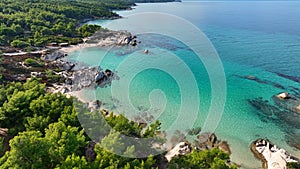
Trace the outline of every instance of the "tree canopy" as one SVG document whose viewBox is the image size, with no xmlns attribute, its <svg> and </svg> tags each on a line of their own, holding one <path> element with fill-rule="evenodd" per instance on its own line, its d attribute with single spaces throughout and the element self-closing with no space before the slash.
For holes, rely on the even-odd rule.
<svg viewBox="0 0 300 169">
<path fill-rule="evenodd" d="M 126 9 L 134 4 L 131 2 L 120 0 L 96 0 L 88 1 L 78 0 L 74 1 L 66 0 L 23 0 L 25 1 L 14 0 L 0 1 L 0 46 L 9 46 L 21 48 L 24 48 L 28 46 L 43 46 L 52 42 L 68 42 L 72 44 L 81 42 L 82 37 L 88 36 L 96 31 L 101 27 L 97 26 L 89 26 L 83 25 L 83 29 L 77 26 L 86 19 L 106 18 L 117 17 L 118 15 L 111 10 Z"/>
<path fill-rule="evenodd" d="M 94 160 L 87 160 L 85 154 L 86 146 L 91 140 L 85 133 L 77 119 L 77 114 L 75 111 L 72 98 L 67 98 L 61 94 L 53 94 L 45 92 L 45 85 L 40 83 L 39 79 L 29 79 L 25 84 L 13 82 L 0 87 L 0 102 L 2 106 L 0 108 L 0 128 L 9 128 L 9 137 L 13 138 L 9 142 L 10 150 L 5 153 L 0 159 L 0 168 L 82 168 L 150 168 L 156 164 L 153 155 L 147 158 L 139 159 L 125 157 L 121 157 L 110 152 L 112 147 L 113 148 L 119 144 L 121 150 L 125 149 L 124 154 L 128 156 L 133 155 L 135 147 L 133 146 L 127 147 L 123 146 L 121 134 L 132 134 L 137 136 L 141 136 L 142 128 L 137 124 L 127 119 L 123 115 L 116 116 L 112 115 L 106 118 L 114 130 L 110 131 L 99 143 L 97 143 L 94 149 L 96 156 Z M 90 116 L 96 112 L 91 112 L 87 111 L 85 115 Z M 4 151 L 1 145 L 0 151 Z M 152 134 L 156 133 L 153 129 Z"/>
</svg>

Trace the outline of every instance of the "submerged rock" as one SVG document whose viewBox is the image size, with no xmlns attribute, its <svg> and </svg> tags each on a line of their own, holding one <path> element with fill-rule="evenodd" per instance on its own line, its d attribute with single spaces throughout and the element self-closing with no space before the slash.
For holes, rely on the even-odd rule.
<svg viewBox="0 0 300 169">
<path fill-rule="evenodd" d="M 284 90 L 285 89 L 287 89 L 282 85 L 269 80 L 261 79 L 252 75 L 243 76 L 239 75 L 233 75 L 239 78 L 245 79 L 248 80 L 254 81 L 260 84 L 263 84 L 272 86 L 276 88 Z"/>
<path fill-rule="evenodd" d="M 278 105 L 278 106 L 291 111 L 299 114 L 300 116 L 300 98 L 297 97 L 293 95 L 286 93 L 288 92 L 284 92 L 279 94 L 278 94 L 272 97 L 273 100 L 276 105 Z"/>
<path fill-rule="evenodd" d="M 294 107 L 298 104 L 292 104 L 295 100 L 293 98 L 290 94 L 292 100 L 290 102 L 289 99 L 280 99 L 276 96 L 272 97 L 275 103 L 275 104 L 264 99 L 260 97 L 261 98 L 256 98 L 252 100 L 248 100 L 251 106 L 258 110 L 257 114 L 261 119 L 263 121 L 271 121 L 282 127 L 283 127 L 283 129 L 287 128 L 287 126 L 289 126 L 293 128 L 300 129 L 300 122 L 299 124 L 300 118 L 300 114 L 295 112 L 296 107 Z"/>
<path fill-rule="evenodd" d="M 295 82 L 296 82 L 300 83 L 300 77 L 288 75 L 282 73 L 276 72 L 272 72 L 274 73 L 281 77 L 291 80 Z"/>
</svg>

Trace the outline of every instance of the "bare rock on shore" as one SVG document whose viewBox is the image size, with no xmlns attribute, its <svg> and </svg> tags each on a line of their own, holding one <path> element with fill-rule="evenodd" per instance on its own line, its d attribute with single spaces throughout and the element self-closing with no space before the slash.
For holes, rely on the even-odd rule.
<svg viewBox="0 0 300 169">
<path fill-rule="evenodd" d="M 185 142 L 181 142 L 177 144 L 174 148 L 167 152 L 167 154 L 165 156 L 168 161 L 171 161 L 174 156 L 181 155 L 185 155 L 190 153 L 192 149 L 189 143 Z"/>
<path fill-rule="evenodd" d="M 62 52 L 60 51 L 57 51 L 53 52 L 42 57 L 40 58 L 46 61 L 53 61 L 61 58 L 65 56 L 66 55 Z"/>
<path fill-rule="evenodd" d="M 265 139 L 258 139 L 251 144 L 251 150 L 255 156 L 257 158 L 261 160 L 263 164 L 262 165 L 264 169 L 286 169 L 287 167 L 287 163 L 291 162 L 298 163 L 299 163 L 299 159 L 297 159 L 283 149 L 279 148 L 275 145 L 270 142 L 269 140 Z"/>
<path fill-rule="evenodd" d="M 126 38 L 128 37 L 132 37 L 131 33 L 126 31 L 116 31 L 106 30 L 102 30 L 93 34 L 93 36 L 89 37 L 86 41 L 87 44 L 97 44 L 97 46 L 110 46 L 123 45 L 127 45 L 127 43 L 125 41 Z"/>
<path fill-rule="evenodd" d="M 217 136 L 213 133 L 211 133 L 205 132 L 207 133 L 203 133 L 197 136 L 197 138 L 199 139 L 195 140 L 195 148 L 199 150 L 208 150 L 214 148 L 218 148 L 229 154 L 231 154 L 231 150 L 229 144 L 225 141 L 218 140 Z"/>
<path fill-rule="evenodd" d="M 107 69 L 104 71 L 99 68 L 95 67 L 91 68 L 84 68 L 73 72 L 72 81 L 72 89 L 76 91 L 80 90 L 84 88 L 91 87 L 105 87 L 111 84 L 112 80 L 119 79 L 119 78 L 115 73 L 108 69 Z"/>
</svg>

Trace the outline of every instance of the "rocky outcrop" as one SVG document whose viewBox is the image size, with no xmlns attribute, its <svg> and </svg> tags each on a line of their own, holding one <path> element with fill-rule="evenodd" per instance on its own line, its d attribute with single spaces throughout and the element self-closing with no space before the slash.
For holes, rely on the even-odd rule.
<svg viewBox="0 0 300 169">
<path fill-rule="evenodd" d="M 120 40 L 119 45 L 129 45 L 136 46 L 137 45 L 137 41 L 136 38 L 138 37 L 134 36 L 130 35 L 132 36 L 129 36 L 125 37 L 121 42 Z"/>
<path fill-rule="evenodd" d="M 132 36 L 131 33 L 130 33 L 126 31 L 116 31 L 106 30 L 102 30 L 93 34 L 93 36 L 89 37 L 86 41 L 87 44 L 97 44 L 97 46 L 113 46 L 128 45 L 132 43 L 132 40 L 136 38 L 135 36 Z"/>
<path fill-rule="evenodd" d="M 262 165 L 264 169 L 286 169 L 287 167 L 287 163 L 291 162 L 295 162 L 298 163 L 299 161 L 300 160 L 292 156 L 283 149 L 278 148 L 277 146 L 271 143 L 270 142 L 269 140 L 265 139 L 258 139 L 251 144 L 251 148 L 250 148 L 256 158 L 260 159 L 262 161 Z"/>
<path fill-rule="evenodd" d="M 192 149 L 191 148 L 190 144 L 186 142 L 181 142 L 177 144 L 174 148 L 167 152 L 166 156 L 165 154 L 166 159 L 170 162 L 174 156 L 181 155 L 185 155 L 190 153 Z"/>
<path fill-rule="evenodd" d="M 212 148 L 217 147 L 217 146 L 219 142 L 217 139 L 216 135 L 213 133 L 203 133 L 197 136 L 197 138 L 199 139 L 195 140 L 195 145 L 197 149 L 202 150 L 207 150 Z"/>
<path fill-rule="evenodd" d="M 46 61 L 53 61 L 61 58 L 65 56 L 65 54 L 59 51 L 54 51 L 56 52 L 53 52 L 42 57 L 40 58 Z"/>
<path fill-rule="evenodd" d="M 94 67 L 90 68 L 83 68 L 78 70 L 68 71 L 63 71 L 55 74 L 62 76 L 61 77 L 65 79 L 65 83 L 61 84 L 52 84 L 52 87 L 48 87 L 48 91 L 54 93 L 60 92 L 60 93 L 64 94 L 69 92 L 78 91 L 85 88 L 91 88 L 100 87 L 102 88 L 107 86 L 110 85 L 113 80 L 118 80 L 119 78 L 115 73 L 108 69 L 107 68 L 104 72 L 101 68 Z M 91 107 L 95 108 L 98 106 L 92 106 Z"/>
<path fill-rule="evenodd" d="M 104 72 L 101 68 L 94 67 L 92 68 L 84 68 L 73 72 L 73 76 L 71 77 L 72 81 L 72 90 L 73 90 L 77 91 L 87 87 L 105 87 L 111 84 L 112 80 L 116 80 L 120 78 L 115 73 L 108 69 L 107 68 Z"/>
</svg>

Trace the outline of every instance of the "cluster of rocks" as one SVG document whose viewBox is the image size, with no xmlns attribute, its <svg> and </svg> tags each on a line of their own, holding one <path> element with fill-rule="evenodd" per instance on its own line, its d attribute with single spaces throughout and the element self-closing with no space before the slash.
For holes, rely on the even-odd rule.
<svg viewBox="0 0 300 169">
<path fill-rule="evenodd" d="M 203 133 L 199 135 L 198 136 L 196 141 L 195 139 L 195 148 L 199 150 L 208 150 L 214 148 L 218 148 L 225 152 L 229 154 L 231 154 L 231 151 L 228 143 L 225 141 L 218 140 L 216 135 L 213 133 Z"/>
<path fill-rule="evenodd" d="M 112 72 L 111 70 L 107 69 L 104 71 L 103 71 L 100 69 L 97 73 L 95 77 L 95 81 L 98 86 L 100 87 L 104 87 L 111 84 L 112 80 L 119 80 L 119 77 L 115 74 L 117 73 Z"/>
<path fill-rule="evenodd" d="M 292 156 L 283 149 L 279 148 L 275 145 L 271 143 L 270 142 L 269 140 L 265 139 L 258 139 L 251 144 L 251 150 L 255 156 L 257 158 L 261 160 L 263 164 L 264 165 L 262 165 L 264 169 L 286 169 L 287 167 L 287 163 L 299 163 L 299 159 L 296 158 Z"/>
<path fill-rule="evenodd" d="M 205 150 L 209 150 L 213 148 L 217 148 L 223 151 L 228 154 L 231 154 L 231 151 L 227 142 L 225 141 L 218 140 L 216 135 L 214 133 L 210 133 L 207 132 L 200 134 L 194 142 L 193 144 L 190 144 L 186 139 L 181 136 L 180 136 L 182 141 L 181 141 L 177 144 L 170 150 L 169 150 L 165 156 L 168 161 L 171 161 L 172 158 L 177 155 L 184 155 L 188 154 L 194 149 L 201 151 Z M 180 135 L 179 133 L 176 133 L 176 135 Z"/>
<path fill-rule="evenodd" d="M 126 31 L 116 31 L 106 30 L 102 30 L 95 33 L 84 42 L 87 44 L 97 44 L 97 46 L 118 46 L 129 45 L 136 46 L 137 42 L 136 40 L 136 36 L 131 35 L 131 33 Z"/>
<path fill-rule="evenodd" d="M 60 51 L 53 51 L 55 52 L 51 52 L 47 54 L 47 53 L 42 54 L 41 59 L 47 61 L 54 61 L 62 58 L 66 56 L 67 54 L 64 53 Z"/>
<path fill-rule="evenodd" d="M 136 46 L 138 42 L 137 42 L 136 38 L 138 37 L 134 36 L 130 35 L 132 36 L 129 36 L 125 38 L 121 41 L 120 41 L 119 45 L 120 43 L 121 45 L 124 44 L 134 46 Z M 141 43 L 140 41 L 139 43 Z"/>
<path fill-rule="evenodd" d="M 66 71 L 61 72 L 58 74 L 66 79 L 64 84 L 62 85 L 53 85 L 55 88 L 55 92 L 67 93 L 71 91 L 78 91 L 85 88 L 96 87 L 105 87 L 111 84 L 112 80 L 119 79 L 119 78 L 115 73 L 108 69 L 104 71 L 99 68 L 95 67 L 91 67 L 93 68 L 84 68 L 70 72 Z"/>
<path fill-rule="evenodd" d="M 80 90 L 80 89 L 93 86 L 93 87 L 97 86 L 101 87 L 105 87 L 111 84 L 112 80 L 115 80 L 120 78 L 115 73 L 108 69 L 104 70 L 104 71 L 99 67 L 94 67 L 92 68 L 85 68 L 78 70 L 73 73 L 72 82 L 73 80 L 73 86 L 74 90 Z"/>
<path fill-rule="evenodd" d="M 137 36 L 131 34 L 130 32 L 126 31 L 115 31 L 104 29 L 105 30 L 101 30 L 93 34 L 92 36 L 85 39 L 85 43 L 88 45 L 89 44 L 94 44 L 97 46 L 103 46 L 101 47 L 110 46 L 124 46 L 128 45 L 135 46 L 139 43 L 141 43 L 141 42 L 137 40 Z"/>
</svg>

